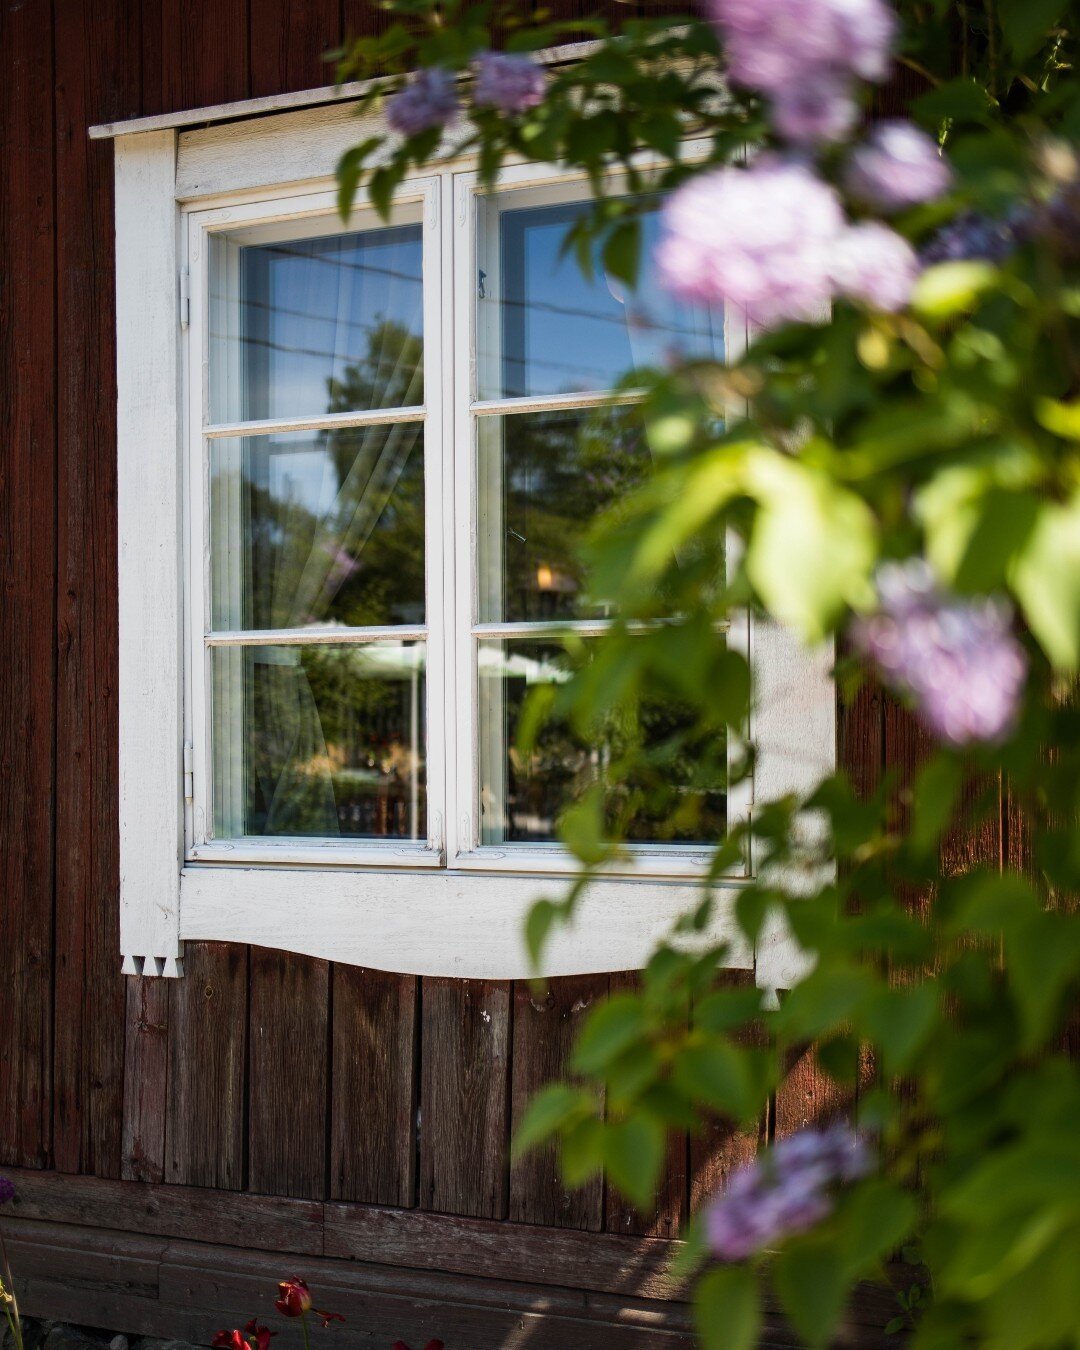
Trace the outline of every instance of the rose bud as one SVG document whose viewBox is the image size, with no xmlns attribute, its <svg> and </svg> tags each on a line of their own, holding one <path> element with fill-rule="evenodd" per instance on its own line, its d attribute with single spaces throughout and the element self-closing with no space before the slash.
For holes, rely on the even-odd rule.
<svg viewBox="0 0 1080 1350">
<path fill-rule="evenodd" d="M 293 1277 L 278 1283 L 279 1295 L 273 1306 L 282 1314 L 289 1317 L 304 1316 L 312 1307 L 312 1301 L 306 1281 Z"/>
</svg>

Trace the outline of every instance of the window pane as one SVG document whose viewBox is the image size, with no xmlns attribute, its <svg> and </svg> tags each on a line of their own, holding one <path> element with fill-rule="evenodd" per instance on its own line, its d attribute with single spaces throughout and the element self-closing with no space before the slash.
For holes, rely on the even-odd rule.
<svg viewBox="0 0 1080 1350">
<path fill-rule="evenodd" d="M 211 516 L 211 610 L 214 629 L 228 631 L 334 624 L 356 626 L 424 622 L 424 484 L 422 427 L 418 422 L 330 431 L 209 440 Z"/>
<path fill-rule="evenodd" d="M 220 647 L 212 650 L 214 829 L 217 839 L 247 836 L 299 836 L 418 839 L 426 837 L 424 690 L 424 643 L 382 643 L 358 646 L 346 645 Z"/>
<path fill-rule="evenodd" d="M 674 301 L 660 289 L 648 261 L 658 237 L 659 213 L 653 208 L 642 217 L 642 267 L 638 288 L 633 292 L 605 271 L 598 248 L 594 250 L 592 277 L 584 276 L 573 250 L 561 252 L 568 232 L 590 209 L 588 202 L 535 202 L 553 192 L 504 193 L 482 198 L 479 213 L 477 304 L 478 377 L 480 398 L 535 396 L 611 388 L 632 369 L 663 365 L 675 350 L 720 359 L 723 354 L 722 314 Z M 513 205 L 519 196 L 530 204 Z"/>
<path fill-rule="evenodd" d="M 213 237 L 210 258 L 210 413 L 212 422 L 263 419 L 404 406 L 422 403 L 422 312 L 421 225 L 411 223 L 350 233 L 327 233 L 317 237 L 285 238 L 281 227 L 261 227 Z"/>
<path fill-rule="evenodd" d="M 595 616 L 597 609 L 585 602 L 579 552 L 586 534 L 598 513 L 641 482 L 651 459 L 640 416 L 632 406 L 600 410 L 490 416 L 478 419 L 478 522 L 479 610 L 481 622 L 552 620 Z"/>
<path fill-rule="evenodd" d="M 642 699 L 640 728 L 611 724 L 590 744 L 562 720 L 546 721 L 528 757 L 515 744 L 522 711 L 531 689 L 569 679 L 569 659 L 560 644 L 523 639 L 480 641 L 478 655 L 481 753 L 481 835 L 483 844 L 556 841 L 559 816 L 593 783 L 607 782 L 607 819 L 631 812 L 624 838 L 637 843 L 716 843 L 726 832 L 726 748 L 722 734 L 695 735 L 693 718 L 686 704 L 662 690 Z M 645 754 L 626 775 L 619 763 L 634 747 Z"/>
</svg>

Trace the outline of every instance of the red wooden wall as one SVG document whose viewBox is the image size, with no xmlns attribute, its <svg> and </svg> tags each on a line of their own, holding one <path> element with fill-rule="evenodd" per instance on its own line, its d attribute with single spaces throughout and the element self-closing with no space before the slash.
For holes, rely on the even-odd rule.
<svg viewBox="0 0 1080 1350">
<path fill-rule="evenodd" d="M 115 458 L 111 145 L 86 138 L 89 124 L 331 82 L 320 54 L 350 31 L 371 31 L 384 17 L 365 0 L 0 0 L 0 877 L 5 925 L 0 941 L 0 1163 L 93 1176 L 314 1199 L 358 1201 L 564 1228 L 667 1235 L 757 1142 L 717 1127 L 708 1137 L 674 1144 L 654 1212 L 640 1218 L 599 1184 L 569 1195 L 547 1157 L 508 1170 L 504 1143 L 534 1089 L 560 1070 L 583 1012 L 626 976 L 557 980 L 543 998 L 522 985 L 397 977 L 255 948 L 189 944 L 183 981 L 122 979 L 117 932 Z M 911 770 L 921 749 L 912 724 L 868 692 L 841 719 L 841 757 L 861 781 L 872 782 L 886 764 Z M 845 1107 L 809 1061 L 796 1064 L 762 1131 L 782 1131 Z M 1000 831 L 955 851 L 1001 856 L 1007 844 Z"/>
</svg>

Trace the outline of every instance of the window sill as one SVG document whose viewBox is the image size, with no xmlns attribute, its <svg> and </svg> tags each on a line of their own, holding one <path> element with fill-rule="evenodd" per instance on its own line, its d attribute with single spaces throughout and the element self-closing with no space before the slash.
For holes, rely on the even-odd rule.
<svg viewBox="0 0 1080 1350">
<path fill-rule="evenodd" d="M 424 843 L 405 840 L 396 841 L 346 840 L 290 838 L 272 839 L 250 837 L 233 840 L 209 842 L 193 846 L 188 851 L 187 860 L 190 864 L 225 866 L 281 866 L 351 868 L 440 868 L 444 862 L 443 852 Z"/>
</svg>

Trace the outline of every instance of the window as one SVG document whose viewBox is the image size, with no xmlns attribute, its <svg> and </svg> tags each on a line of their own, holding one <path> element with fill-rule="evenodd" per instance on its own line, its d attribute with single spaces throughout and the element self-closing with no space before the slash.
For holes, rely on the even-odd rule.
<svg viewBox="0 0 1080 1350">
<path fill-rule="evenodd" d="M 338 109 L 318 109 L 179 133 L 157 124 L 117 137 L 117 215 L 121 638 L 121 899 L 125 969 L 177 973 L 183 937 L 255 942 L 401 971 L 510 978 L 527 973 L 520 926 L 533 900 L 559 891 L 576 864 L 557 842 L 558 817 L 619 753 L 621 729 L 612 725 L 588 743 L 562 723 L 548 723 L 529 756 L 518 749 L 517 726 L 530 688 L 568 679 L 567 638 L 586 658 L 612 621 L 608 606 L 585 591 L 577 549 L 592 519 L 648 473 L 651 446 L 624 374 L 681 350 L 721 359 L 745 340 L 739 317 L 674 306 L 648 278 L 632 294 L 598 265 L 587 278 L 561 245 L 588 202 L 588 184 L 557 170 L 511 167 L 495 192 L 482 192 L 471 165 L 452 161 L 403 185 L 388 224 L 361 201 L 345 225 L 337 218 L 331 172 L 346 133 Z M 694 796 L 693 823 L 669 838 L 644 811 L 633 818 L 626 858 L 590 887 L 575 925 L 551 942 L 547 974 L 632 968 L 697 896 L 695 881 L 729 823 L 752 809 L 752 785 L 728 786 L 728 745 L 712 741 L 671 766 L 669 792 Z M 833 753 L 828 655 L 805 656 L 784 635 L 742 620 L 725 635 L 754 659 L 764 692 L 754 717 L 761 754 L 755 787 L 781 790 L 812 778 Z M 687 714 L 661 694 L 646 708 L 646 735 L 668 738 Z M 735 934 L 729 906 L 720 905 L 712 937 L 733 936 L 732 964 L 763 963 Z M 656 233 L 659 202 L 644 202 L 646 235 Z"/>
</svg>

